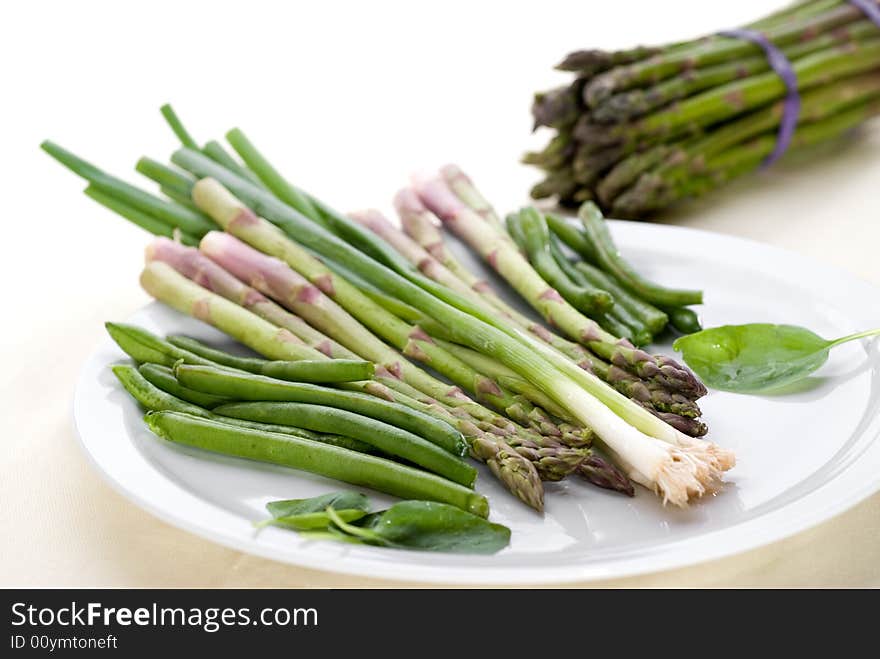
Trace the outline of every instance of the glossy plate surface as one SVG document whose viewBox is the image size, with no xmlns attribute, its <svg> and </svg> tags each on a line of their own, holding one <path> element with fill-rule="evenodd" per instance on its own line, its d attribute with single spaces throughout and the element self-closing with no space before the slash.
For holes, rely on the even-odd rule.
<svg viewBox="0 0 880 659">
<path fill-rule="evenodd" d="M 739 460 L 722 492 L 685 510 L 664 508 L 653 495 L 641 489 L 633 500 L 574 481 L 547 485 L 545 515 L 538 515 L 513 499 L 482 469 L 477 489 L 489 496 L 493 519 L 513 529 L 511 546 L 495 556 L 464 556 L 399 551 L 304 540 L 292 532 L 270 527 L 255 535 L 250 522 L 265 517 L 264 504 L 270 500 L 314 496 L 346 485 L 301 472 L 181 448 L 156 439 L 143 425 L 139 408 L 116 381 L 108 366 L 125 358 L 107 337 L 85 364 L 76 388 L 74 419 L 85 451 L 112 485 L 138 505 L 178 527 L 239 550 L 298 565 L 344 573 L 434 583 L 493 584 L 561 583 L 615 577 L 678 567 L 751 549 L 813 526 L 852 506 L 880 488 L 880 357 L 875 343 L 858 342 L 835 349 L 828 364 L 796 390 L 771 396 L 748 396 L 713 391 L 700 401 L 712 440 L 735 450 Z M 716 234 L 665 226 L 615 222 L 611 229 L 623 252 L 645 274 L 666 284 L 704 288 L 707 303 L 701 311 L 705 326 L 754 322 L 801 324 L 830 339 L 880 325 L 880 290 L 842 272 L 768 246 Z M 160 334 L 185 333 L 231 348 L 231 341 L 213 329 L 153 302 L 128 320 Z M 392 499 L 370 492 L 377 508 Z M 669 342 L 653 347 L 656 352 L 670 352 Z M 482 266 L 468 257 L 475 270 Z"/>
</svg>

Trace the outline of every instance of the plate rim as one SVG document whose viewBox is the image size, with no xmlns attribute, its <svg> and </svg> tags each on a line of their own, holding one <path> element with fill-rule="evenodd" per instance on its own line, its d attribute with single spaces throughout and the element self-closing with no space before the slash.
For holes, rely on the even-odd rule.
<svg viewBox="0 0 880 659">
<path fill-rule="evenodd" d="M 88 460 L 114 490 L 143 510 L 175 527 L 227 547 L 281 563 L 338 574 L 392 580 L 401 583 L 420 583 L 438 585 L 524 585 L 584 583 L 637 576 L 697 565 L 759 549 L 817 526 L 855 506 L 880 490 L 880 473 L 857 474 L 859 486 L 853 484 L 824 506 L 810 508 L 812 515 L 798 514 L 768 523 L 784 511 L 793 509 L 850 475 L 860 465 L 859 460 L 848 465 L 828 481 L 785 505 L 755 518 L 693 537 L 677 540 L 659 549 L 650 559 L 627 557 L 593 564 L 531 567 L 456 566 L 385 561 L 346 557 L 342 560 L 331 550 L 324 556 L 295 551 L 308 542 L 294 536 L 290 538 L 291 551 L 280 554 L 277 548 L 193 520 L 157 505 L 136 488 L 125 484 L 113 472 L 112 465 L 104 465 L 93 451 L 83 429 L 88 412 L 81 407 L 90 376 L 106 347 L 114 344 L 104 336 L 80 369 L 71 406 L 71 414 L 79 444 Z M 614 231 L 633 232 L 630 238 L 641 232 L 689 235 L 706 240 L 738 243 L 740 247 L 784 256 L 807 267 L 851 281 L 880 293 L 877 286 L 835 265 L 825 263 L 792 251 L 750 239 L 706 230 L 673 225 L 636 223 L 611 220 Z M 747 540 L 740 531 L 737 542 L 719 542 L 716 536 L 735 534 L 743 525 L 763 527 L 764 531 Z M 236 518 L 235 514 L 187 492 L 192 499 L 216 507 L 225 516 Z M 131 315 L 139 314 L 162 304 L 152 300 Z M 876 434 L 865 450 L 876 449 L 880 443 Z M 686 551 L 677 550 L 682 543 L 690 546 Z M 366 548 L 368 552 L 389 550 Z"/>
</svg>

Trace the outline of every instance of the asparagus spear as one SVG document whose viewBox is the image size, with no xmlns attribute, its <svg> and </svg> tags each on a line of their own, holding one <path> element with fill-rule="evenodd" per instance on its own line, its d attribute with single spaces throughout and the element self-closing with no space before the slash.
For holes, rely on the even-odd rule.
<svg viewBox="0 0 880 659">
<path fill-rule="evenodd" d="M 584 80 L 578 79 L 570 85 L 535 94 L 532 106 L 532 113 L 535 129 L 541 126 L 547 126 L 562 129 L 571 125 L 577 120 L 580 110 L 581 97 L 584 87 Z"/>
<path fill-rule="evenodd" d="M 454 164 L 447 164 L 441 168 L 440 173 L 450 189 L 462 202 L 485 220 L 497 230 L 504 231 L 504 224 L 489 202 L 476 187 L 470 177 L 458 166 Z"/>
<path fill-rule="evenodd" d="M 478 304 L 485 304 L 474 289 L 454 274 L 423 247 L 414 240 L 392 225 L 379 211 L 373 210 L 349 213 L 353 219 L 372 231 L 393 246 L 405 258 L 427 276 L 439 283 L 468 297 Z"/>
<path fill-rule="evenodd" d="M 576 149 L 576 142 L 573 141 L 571 132 L 567 130 L 562 130 L 553 137 L 544 149 L 540 151 L 528 152 L 522 157 L 522 163 L 534 165 L 546 170 L 551 171 L 563 167 Z"/>
<path fill-rule="evenodd" d="M 183 275 L 211 291 L 241 306 L 274 325 L 286 329 L 309 346 L 330 358 L 359 359 L 358 355 L 312 328 L 304 321 L 267 298 L 257 290 L 248 286 L 195 249 L 187 248 L 172 241 L 159 238 L 149 245 L 146 251 L 146 261 L 158 260 L 166 262 Z"/>
</svg>

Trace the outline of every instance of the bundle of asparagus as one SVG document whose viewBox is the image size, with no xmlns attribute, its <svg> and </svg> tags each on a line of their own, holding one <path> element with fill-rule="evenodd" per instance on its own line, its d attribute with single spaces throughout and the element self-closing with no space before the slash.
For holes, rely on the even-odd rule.
<svg viewBox="0 0 880 659">
<path fill-rule="evenodd" d="M 704 432 L 695 402 L 706 390 L 692 373 L 669 358 L 649 354 L 612 335 L 553 295 L 507 236 L 499 219 L 464 177 L 398 198 L 398 205 L 417 204 L 418 218 L 406 218 L 415 239 L 404 245 L 399 234 L 376 235 L 371 217 L 349 218 L 285 180 L 237 128 L 226 137 L 243 162 L 237 161 L 215 141 L 200 150 L 168 107 L 164 112 L 184 145 L 171 156 L 177 169 L 143 158 L 136 168 L 158 183 L 170 201 L 153 196 L 106 173 L 52 143 L 44 142 L 44 150 L 88 181 L 87 194 L 150 232 L 178 239 L 154 242 L 140 283 L 151 295 L 175 308 L 211 324 L 269 359 L 365 359 L 377 365 L 373 380 L 355 384 L 364 392 L 428 414 L 462 432 L 472 457 L 483 461 L 518 498 L 540 510 L 544 504 L 541 480 L 555 480 L 575 472 L 599 486 L 630 492 L 630 478 L 678 506 L 715 488 L 735 460 L 730 452 L 696 437 Z M 442 242 L 423 248 L 434 226 L 423 200 L 448 223 L 474 238 L 474 244 L 505 277 L 514 272 L 522 293 L 567 339 L 516 313 L 444 255 Z M 614 465 L 595 452 L 594 443 L 612 458 Z"/>
<path fill-rule="evenodd" d="M 534 198 L 556 197 L 563 205 L 578 205 L 590 199 L 615 217 L 643 218 L 680 200 L 704 193 L 738 176 L 756 170 L 773 155 L 784 114 L 795 120 L 785 80 L 774 70 L 761 46 L 737 36 L 710 35 L 693 41 L 612 52 L 589 50 L 570 53 L 557 67 L 577 74 L 571 85 L 536 94 L 532 110 L 535 127 L 547 126 L 557 132 L 543 151 L 527 153 L 522 161 L 542 168 L 547 176 L 531 190 Z M 858 3 L 844 0 L 804 0 L 745 27 L 774 44 L 790 63 L 800 97 L 800 109 L 789 149 L 794 151 L 838 136 L 880 112 L 880 1 L 868 0 Z"/>
</svg>

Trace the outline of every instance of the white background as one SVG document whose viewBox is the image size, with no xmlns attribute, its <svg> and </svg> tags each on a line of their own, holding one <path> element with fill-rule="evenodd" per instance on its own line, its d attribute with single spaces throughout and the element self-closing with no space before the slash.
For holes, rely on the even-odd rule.
<svg viewBox="0 0 880 659">
<path fill-rule="evenodd" d="M 530 135 L 531 93 L 569 80 L 551 67 L 572 49 L 674 40 L 744 23 L 784 3 L 747 0 L 732 3 L 668 0 L 661 2 L 461 2 L 159 2 L 6 2 L 0 10 L 2 235 L 3 321 L 0 327 L 5 431 L 0 489 L 0 529 L 16 528 L 17 540 L 0 583 L 75 583 L 77 573 L 94 583 L 155 583 L 162 578 L 127 563 L 115 545 L 129 518 L 162 531 L 183 555 L 210 552 L 214 548 L 150 520 L 95 480 L 72 441 L 68 412 L 74 373 L 101 333 L 101 320 L 123 318 L 148 300 L 136 285 L 146 236 L 81 195 L 84 184 L 37 149 L 41 139 L 50 138 L 111 171 L 137 182 L 132 166 L 141 154 L 163 160 L 177 144 L 157 113 L 159 105 L 170 100 L 199 141 L 215 138 L 240 125 L 290 178 L 343 210 L 366 206 L 388 207 L 391 196 L 412 171 L 458 161 L 503 210 L 525 202 L 537 172 L 517 163 L 522 151 L 545 143 L 546 134 Z M 663 220 L 757 238 L 835 263 L 878 283 L 880 135 L 876 125 L 802 163 L 788 163 L 667 215 Z"/>
</svg>

